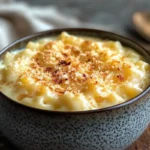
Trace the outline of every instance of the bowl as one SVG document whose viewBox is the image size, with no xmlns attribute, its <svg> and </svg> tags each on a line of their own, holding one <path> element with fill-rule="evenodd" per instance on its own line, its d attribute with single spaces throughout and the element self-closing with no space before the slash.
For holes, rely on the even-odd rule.
<svg viewBox="0 0 150 150">
<path fill-rule="evenodd" d="M 148 125 L 150 121 L 150 86 L 141 93 L 141 94 L 130 100 L 120 104 L 106 108 L 101 109 L 84 111 L 72 112 L 63 112 L 47 110 L 41 110 L 36 108 L 32 108 L 16 102 L 12 100 L 6 96 L 2 93 L 0 93 L 0 129 L 3 133 L 18 149 L 25 150 L 93 150 L 123 150 L 129 146 L 141 135 Z M 92 29 L 76 28 L 71 28 L 69 29 L 61 29 L 51 30 L 35 34 L 24 38 L 17 41 L 0 51 L 0 55 L 1 59 L 6 52 L 18 49 L 22 49 L 28 42 L 32 40 L 36 40 L 43 37 L 54 37 L 58 35 L 63 31 L 66 31 L 71 34 L 83 36 L 97 37 L 103 39 L 108 39 L 112 40 L 119 41 L 125 46 L 131 47 L 144 56 L 147 61 L 150 62 L 150 55 L 147 51 L 137 44 L 123 37 L 116 34 L 104 31 L 96 30 Z"/>
</svg>

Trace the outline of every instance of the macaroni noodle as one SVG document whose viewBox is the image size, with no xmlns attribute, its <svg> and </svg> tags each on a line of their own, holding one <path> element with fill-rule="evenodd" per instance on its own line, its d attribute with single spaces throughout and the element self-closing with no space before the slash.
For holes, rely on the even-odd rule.
<svg viewBox="0 0 150 150">
<path fill-rule="evenodd" d="M 30 106 L 42 109 L 62 111 L 76 111 L 96 109 L 112 106 L 127 101 L 141 93 L 149 85 L 150 77 L 150 65 L 145 61 L 143 57 L 133 50 L 131 48 L 123 47 L 120 42 L 116 41 L 103 40 L 74 36 L 64 32 L 56 39 L 51 39 L 49 38 L 41 39 L 35 42 L 29 42 L 23 51 L 7 52 L 0 63 L 0 90 L 7 96 L 20 103 Z"/>
</svg>

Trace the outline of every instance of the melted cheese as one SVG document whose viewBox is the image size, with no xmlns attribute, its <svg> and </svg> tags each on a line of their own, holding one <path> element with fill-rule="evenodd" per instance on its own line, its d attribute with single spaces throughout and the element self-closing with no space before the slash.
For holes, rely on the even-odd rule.
<svg viewBox="0 0 150 150">
<path fill-rule="evenodd" d="M 120 42 L 116 41 L 101 40 L 88 38 L 77 37 L 64 32 L 56 39 L 42 39 L 36 42 L 29 42 L 24 50 L 13 52 L 7 52 L 0 64 L 0 90 L 5 94 L 14 100 L 29 106 L 44 109 L 66 111 L 75 111 L 97 109 L 112 106 L 126 101 L 138 95 L 149 85 L 150 73 L 150 66 L 138 53 L 131 49 L 122 46 Z"/>
</svg>

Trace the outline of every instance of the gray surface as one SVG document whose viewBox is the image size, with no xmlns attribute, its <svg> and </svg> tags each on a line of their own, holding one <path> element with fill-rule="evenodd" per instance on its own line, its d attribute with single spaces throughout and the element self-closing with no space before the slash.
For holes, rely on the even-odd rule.
<svg viewBox="0 0 150 150">
<path fill-rule="evenodd" d="M 44 5 L 46 6 L 47 4 L 56 5 L 64 14 L 69 15 L 73 15 L 77 16 L 80 20 L 82 20 L 86 22 L 100 24 L 110 26 L 110 28 L 115 28 L 115 31 L 122 34 L 126 34 L 126 29 L 130 24 L 131 26 L 131 18 L 132 14 L 136 11 L 143 10 L 149 10 L 150 8 L 150 1 L 148 0 L 90 0 L 48 0 L 22 0 L 28 2 L 33 5 Z"/>
<path fill-rule="evenodd" d="M 137 11 L 149 10 L 150 12 L 150 0 L 90 0 L 40 0 L 15 0 L 18 1 L 25 1 L 33 5 L 43 5 L 47 6 L 47 4 L 54 5 L 56 5 L 59 9 L 61 11 L 65 14 L 67 15 L 71 15 L 75 16 L 81 20 L 86 22 L 100 24 L 109 26 L 112 31 L 120 34 L 123 35 L 127 36 L 143 43 L 143 45 L 148 45 L 148 43 L 138 36 L 133 29 L 131 21 L 131 17 L 134 12 Z M 0 150 L 11 150 L 13 149 L 11 145 L 1 136 L 0 139 Z"/>
<path fill-rule="evenodd" d="M 137 11 L 150 11 L 150 0 L 15 0 L 21 2 L 26 2 L 32 5 L 37 6 L 35 5 L 42 6 L 53 5 L 58 7 L 60 11 L 66 15 L 73 16 L 77 17 L 78 19 L 87 23 L 91 23 L 104 26 L 111 31 L 130 38 L 135 40 L 150 50 L 150 48 L 149 43 L 142 39 L 135 31 L 132 24 L 132 14 Z M 98 29 L 102 29 L 104 28 L 100 28 Z"/>
</svg>

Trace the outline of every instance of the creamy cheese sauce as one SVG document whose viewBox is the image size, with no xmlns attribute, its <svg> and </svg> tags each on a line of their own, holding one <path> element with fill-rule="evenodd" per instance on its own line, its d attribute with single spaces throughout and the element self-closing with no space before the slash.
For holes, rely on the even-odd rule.
<svg viewBox="0 0 150 150">
<path fill-rule="evenodd" d="M 64 32 L 56 39 L 47 38 L 32 42 L 29 42 L 25 48 L 21 51 L 7 52 L 0 63 L 0 89 L 4 94 L 13 99 L 13 100 L 26 105 L 42 109 L 62 111 L 76 111 L 97 109 L 111 106 L 125 102 L 138 95 L 149 85 L 150 77 L 150 66 L 141 55 L 130 48 L 124 47 L 119 41 L 113 41 L 96 39 L 79 37 L 71 35 L 65 32 Z"/>
</svg>

